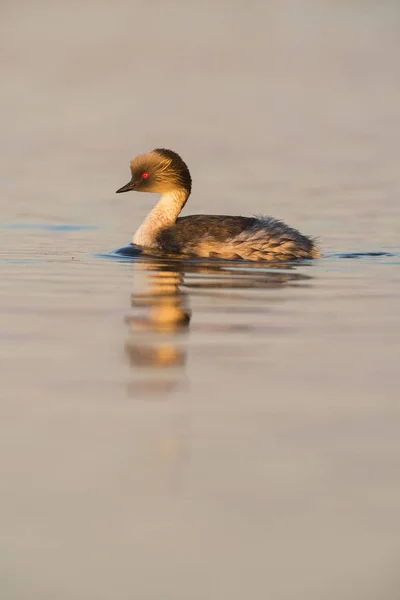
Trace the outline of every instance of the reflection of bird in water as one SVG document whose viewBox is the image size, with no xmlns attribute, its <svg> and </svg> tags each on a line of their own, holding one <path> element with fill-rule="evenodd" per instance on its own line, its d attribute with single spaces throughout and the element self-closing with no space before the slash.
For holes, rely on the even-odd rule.
<svg viewBox="0 0 400 600">
<path fill-rule="evenodd" d="M 144 292 L 133 293 L 131 297 L 132 307 L 147 310 L 144 316 L 128 315 L 125 320 L 130 329 L 131 334 L 125 345 L 125 350 L 132 367 L 150 367 L 154 369 L 162 369 L 176 367 L 181 367 L 185 364 L 186 350 L 175 334 L 186 332 L 190 322 L 190 312 L 187 306 L 187 295 L 180 290 L 181 277 L 180 273 L 173 270 L 173 265 L 158 264 L 152 261 L 136 261 L 134 264 L 136 275 L 143 274 L 146 287 Z M 162 380 L 153 376 L 142 381 L 141 390 L 144 385 L 148 391 L 157 392 L 175 388 L 176 384 L 177 373 L 171 374 L 170 378 Z"/>
<path fill-rule="evenodd" d="M 157 498 L 176 497 L 185 488 L 192 441 L 191 426 L 192 410 L 186 399 L 185 392 L 190 383 L 185 373 L 189 327 L 197 333 L 191 339 L 191 344 L 207 344 L 206 351 L 212 360 L 217 356 L 222 361 L 235 356 L 236 348 L 239 347 L 239 372 L 243 365 L 242 356 L 245 357 L 246 347 L 240 348 L 243 333 L 251 333 L 251 343 L 264 327 L 254 320 L 254 301 L 259 302 L 262 311 L 268 310 L 270 288 L 277 289 L 293 284 L 307 285 L 311 278 L 291 268 L 260 269 L 255 263 L 242 266 L 206 261 L 199 262 L 141 257 L 132 262 L 134 288 L 131 297 L 132 312 L 124 319 L 130 331 L 124 347 L 131 369 L 126 390 L 130 398 L 156 401 L 172 399 L 179 402 L 179 410 L 162 410 L 162 418 L 154 419 L 153 408 L 149 431 L 145 430 L 144 443 L 140 453 L 140 460 L 147 459 L 145 473 L 139 485 L 147 487 L 147 497 Z M 202 294 L 210 300 L 200 299 L 200 318 L 192 323 L 188 303 L 190 297 Z M 232 311 L 244 308 L 243 321 L 239 323 L 236 316 L 231 321 Z M 200 353 L 193 353 L 192 363 L 196 358 Z M 238 344 L 232 343 L 237 333 Z"/>
<path fill-rule="evenodd" d="M 156 367 L 160 368 L 161 367 L 182 366 L 185 362 L 185 355 L 182 350 L 171 344 L 161 344 L 153 346 L 144 346 L 128 343 L 126 345 L 126 351 L 132 366 Z"/>
<path fill-rule="evenodd" d="M 170 270 L 158 268 L 161 270 L 151 272 L 148 277 L 148 288 L 146 292 L 141 294 L 140 293 L 132 294 L 131 299 L 132 306 L 137 307 L 147 307 L 149 310 L 146 320 L 134 319 L 136 325 L 139 327 L 141 322 L 143 326 L 155 331 L 164 332 L 174 332 L 184 329 L 189 325 L 190 319 L 190 312 L 186 306 L 186 302 L 187 296 L 180 290 L 179 285 L 182 282 L 180 273 Z M 127 321 L 132 323 L 132 317 L 128 317 Z"/>
<path fill-rule="evenodd" d="M 182 367 L 185 363 L 187 351 L 182 342 L 181 334 L 187 332 L 190 324 L 190 311 L 187 305 L 189 289 L 192 295 L 199 295 L 246 302 L 261 301 L 259 296 L 238 294 L 237 290 L 244 290 L 280 288 L 292 285 L 307 285 L 311 278 L 291 268 L 285 267 L 263 270 L 251 264 L 244 268 L 211 261 L 198 262 L 147 258 L 133 261 L 136 278 L 142 274 L 145 284 L 145 291 L 135 292 L 131 297 L 132 307 L 147 311 L 144 315 L 128 315 L 125 320 L 129 326 L 131 334 L 126 344 L 126 350 L 131 366 L 161 368 Z M 195 326 L 195 331 L 204 333 L 234 332 L 247 332 L 252 331 L 256 334 L 262 332 L 263 328 L 247 324 L 229 324 L 220 322 L 211 324 L 202 323 Z M 224 305 L 218 307 L 214 305 L 213 312 L 226 312 Z M 263 299 L 263 311 L 268 308 L 268 296 Z M 153 387 L 159 384 L 153 379 Z"/>
<path fill-rule="evenodd" d="M 169 254 L 206 258 L 237 260 L 241 259 L 253 261 L 289 261 L 297 259 L 319 258 L 319 253 L 314 241 L 280 221 L 270 217 L 251 217 L 220 215 L 193 215 L 177 218 L 191 193 L 192 180 L 187 166 L 178 154 L 168 149 L 156 149 L 149 153 L 136 157 L 131 163 L 131 181 L 116 192 L 120 193 L 132 190 L 159 193 L 162 197 L 133 236 L 133 244 L 147 250 L 156 250 Z"/>
</svg>

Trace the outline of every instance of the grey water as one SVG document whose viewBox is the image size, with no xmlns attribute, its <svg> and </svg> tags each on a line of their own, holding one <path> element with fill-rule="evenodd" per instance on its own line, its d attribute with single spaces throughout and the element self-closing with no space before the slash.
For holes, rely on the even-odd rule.
<svg viewBox="0 0 400 600">
<path fill-rule="evenodd" d="M 400 409 L 399 398 L 400 302 L 400 5 L 394 2 L 266 1 L 202 3 L 173 1 L 57 2 L 19 0 L 2 4 L 1 69 L 0 366 L 0 597 L 8 600 L 259 599 L 392 600 L 399 597 Z M 129 161 L 134 155 L 164 145 L 183 155 L 193 175 L 193 192 L 184 213 L 269 214 L 320 240 L 322 259 L 284 265 L 178 260 L 119 253 L 156 199 L 149 194 L 114 195 L 129 175 Z"/>
</svg>

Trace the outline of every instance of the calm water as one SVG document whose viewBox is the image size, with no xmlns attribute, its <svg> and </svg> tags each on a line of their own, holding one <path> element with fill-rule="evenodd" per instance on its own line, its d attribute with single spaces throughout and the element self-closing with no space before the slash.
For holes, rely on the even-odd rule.
<svg viewBox="0 0 400 600">
<path fill-rule="evenodd" d="M 399 397 L 400 315 L 400 4 L 391 1 L 171 2 L 24 2 L 3 2 L 1 48 L 2 85 L 0 301 L 0 596 L 6 600 L 218 600 L 222 599 L 393 600 L 399 597 L 400 409 Z M 184 213 L 273 214 L 321 241 L 322 260 L 276 268 L 248 264 L 124 258 L 109 252 L 126 244 L 155 199 L 140 194 L 113 195 L 128 179 L 130 157 L 161 145 L 180 151 L 193 171 L 194 191 Z"/>
</svg>

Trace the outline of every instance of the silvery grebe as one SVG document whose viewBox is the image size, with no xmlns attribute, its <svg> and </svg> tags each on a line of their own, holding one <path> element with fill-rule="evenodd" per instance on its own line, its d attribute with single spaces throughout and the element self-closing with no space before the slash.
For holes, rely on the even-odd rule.
<svg viewBox="0 0 400 600">
<path fill-rule="evenodd" d="M 132 243 L 145 249 L 153 249 L 170 254 L 204 258 L 213 258 L 235 260 L 239 259 L 257 261 L 286 261 L 319 257 L 319 253 L 314 241 L 278 220 L 271 217 L 251 217 L 220 215 L 193 215 L 177 218 L 191 193 L 192 180 L 188 167 L 178 154 L 171 150 L 158 148 L 147 154 L 137 156 L 130 163 L 132 177 L 130 182 L 121 188 L 116 193 L 126 192 L 131 190 L 161 194 L 161 198 L 133 236 Z"/>
</svg>

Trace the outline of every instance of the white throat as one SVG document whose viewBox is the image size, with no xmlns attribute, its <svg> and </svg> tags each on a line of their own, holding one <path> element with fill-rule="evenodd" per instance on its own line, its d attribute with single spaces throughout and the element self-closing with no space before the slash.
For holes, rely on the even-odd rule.
<svg viewBox="0 0 400 600">
<path fill-rule="evenodd" d="M 157 247 L 157 238 L 160 231 L 174 224 L 184 205 L 188 197 L 187 191 L 183 189 L 178 189 L 164 193 L 156 205 L 147 216 L 132 238 L 132 243 L 139 246 L 150 247 Z"/>
</svg>

